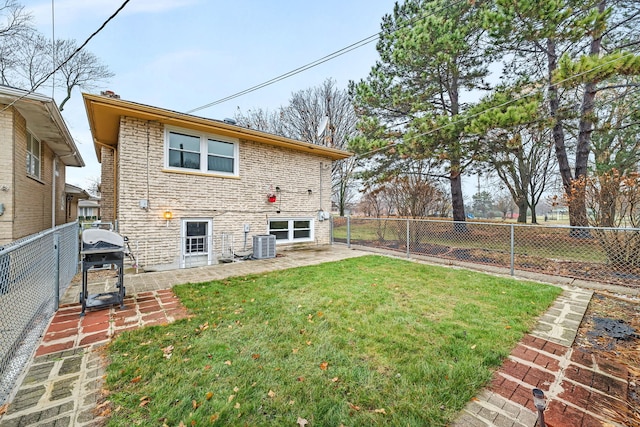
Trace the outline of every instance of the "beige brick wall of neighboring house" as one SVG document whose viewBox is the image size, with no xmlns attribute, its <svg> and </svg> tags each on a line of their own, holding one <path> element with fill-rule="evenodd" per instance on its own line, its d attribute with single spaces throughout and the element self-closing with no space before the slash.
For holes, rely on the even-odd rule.
<svg viewBox="0 0 640 427">
<path fill-rule="evenodd" d="M 0 201 L 4 206 L 4 213 L 0 218 L 0 244 L 8 243 L 13 240 L 13 197 L 14 189 L 13 180 L 14 138 L 13 123 L 14 111 L 12 107 L 8 109 L 0 112 Z M 0 104 L 0 110 L 4 109 L 5 105 Z"/>
<path fill-rule="evenodd" d="M 115 196 L 116 198 L 115 188 L 116 178 L 115 173 L 116 151 L 103 146 L 101 149 L 101 221 L 106 222 L 113 222 L 115 219 Z"/>
<path fill-rule="evenodd" d="M 41 140 L 40 178 L 36 179 L 27 174 L 25 161 L 27 154 L 27 124 L 21 116 L 15 123 L 15 172 L 14 176 L 15 184 L 15 196 L 13 238 L 17 239 L 51 228 L 52 224 L 52 191 L 53 153 L 48 147 L 45 140 Z"/>
<path fill-rule="evenodd" d="M 5 211 L 0 218 L 0 243 L 6 243 L 48 229 L 52 227 L 52 209 L 53 161 L 55 154 L 47 145 L 47 141 L 41 138 L 40 178 L 35 178 L 28 175 L 26 169 L 27 143 L 27 134 L 28 124 L 23 116 L 12 107 L 0 113 L 0 181 L 0 203 L 4 203 Z M 55 208 L 55 225 L 66 223 L 66 203 L 64 190 L 66 177 L 64 164 L 58 159 L 58 173 L 56 177 Z M 5 107 L 0 104 L 0 109 Z"/>
<path fill-rule="evenodd" d="M 63 162 L 59 158 L 57 163 L 58 174 L 56 177 L 56 210 L 55 214 L 56 222 L 56 226 L 64 224 L 67 222 L 75 221 L 77 212 L 77 203 L 76 201 L 75 213 L 71 216 L 67 217 L 67 207 L 68 205 L 66 199 L 65 187 L 66 175 L 66 168 Z"/>
<path fill-rule="evenodd" d="M 161 264 L 175 264 L 179 262 L 182 219 L 212 219 L 215 251 L 221 250 L 216 236 L 223 232 L 233 234 L 235 250 L 242 250 L 244 245 L 243 224 L 249 224 L 251 230 L 248 235 L 247 249 L 252 248 L 252 235 L 268 233 L 268 219 L 285 218 L 311 218 L 314 226 L 314 240 L 303 244 L 325 244 L 330 242 L 330 221 L 318 221 L 318 210 L 330 211 L 331 181 L 331 160 L 326 157 L 244 140 L 239 143 L 239 178 L 213 176 L 167 171 L 164 167 L 164 125 L 131 118 L 122 118 L 120 125 L 118 184 L 119 203 L 117 208 L 120 231 L 130 239 L 133 251 L 137 251 L 142 265 Z M 268 203 L 267 196 L 271 186 L 280 188 L 277 203 Z M 173 213 L 173 218 L 167 222 L 162 216 L 167 209 Z M 103 152 L 103 200 L 106 181 L 104 173 L 105 159 Z M 148 209 L 140 209 L 140 200 L 148 200 Z M 285 246 L 278 244 L 278 252 Z"/>
</svg>

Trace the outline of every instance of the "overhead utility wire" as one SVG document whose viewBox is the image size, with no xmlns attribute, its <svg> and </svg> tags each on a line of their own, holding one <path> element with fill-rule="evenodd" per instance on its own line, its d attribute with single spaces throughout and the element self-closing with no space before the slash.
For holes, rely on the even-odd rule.
<svg viewBox="0 0 640 427">
<path fill-rule="evenodd" d="M 422 133 L 412 136 L 411 139 L 415 139 L 420 137 L 429 135 L 436 132 L 444 129 L 454 124 L 461 123 L 470 119 L 475 118 L 486 112 L 504 107 L 526 98 L 535 95 L 548 87 L 543 87 L 537 88 L 528 93 L 511 99 L 503 103 L 483 110 L 470 116 L 455 120 L 445 125 L 440 126 Z M 621 57 L 612 59 L 597 66 L 589 70 L 587 70 L 554 83 L 555 86 L 575 79 L 605 66 L 611 64 L 624 58 L 629 55 L 633 55 L 633 52 L 628 52 Z M 361 159 L 385 150 L 404 144 L 404 141 L 397 141 L 397 142 L 362 153 L 356 156 L 359 159 Z"/>
<path fill-rule="evenodd" d="M 381 31 L 374 34 L 354 43 L 295 69 L 282 74 L 264 82 L 228 96 L 185 112 L 189 114 L 220 104 L 260 89 L 317 66 L 377 40 L 384 31 Z M 433 11 L 421 16 L 415 18 L 407 22 L 394 31 L 404 28 L 430 16 L 432 16 L 437 12 Z M 459 0 L 441 8 L 440 11 L 443 11 L 463 2 L 467 0 Z"/>
<path fill-rule="evenodd" d="M 2 112 L 6 110 L 22 99 L 35 92 L 35 90 L 65 65 L 76 55 L 99 33 L 105 28 L 107 24 L 119 14 L 130 1 L 131 0 L 125 0 L 117 10 L 106 20 L 102 24 L 99 28 L 95 31 L 68 57 L 58 66 L 48 74 L 29 90 L 26 94 L 22 95 L 3 108 L 0 112 Z"/>
</svg>

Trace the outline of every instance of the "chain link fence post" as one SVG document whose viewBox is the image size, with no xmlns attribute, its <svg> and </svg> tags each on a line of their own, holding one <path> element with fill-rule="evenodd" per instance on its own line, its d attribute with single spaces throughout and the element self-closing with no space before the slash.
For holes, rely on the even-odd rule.
<svg viewBox="0 0 640 427">
<path fill-rule="evenodd" d="M 410 258 L 410 221 L 408 218 L 406 221 L 406 257 L 409 258 Z"/>
<path fill-rule="evenodd" d="M 330 229 L 330 245 L 333 245 L 334 243 L 334 218 L 332 215 L 330 218 L 329 231 Z"/>
<path fill-rule="evenodd" d="M 350 237 L 351 230 L 350 229 L 350 216 L 345 217 L 347 218 L 347 247 L 350 248 L 351 248 Z"/>
<path fill-rule="evenodd" d="M 514 250 L 515 245 L 514 238 L 514 224 L 510 224 L 510 276 L 514 276 L 515 257 Z"/>
<path fill-rule="evenodd" d="M 54 252 L 54 290 L 54 313 L 59 309 L 60 291 L 60 237 L 59 233 L 54 233 L 54 242 L 53 246 Z"/>
</svg>

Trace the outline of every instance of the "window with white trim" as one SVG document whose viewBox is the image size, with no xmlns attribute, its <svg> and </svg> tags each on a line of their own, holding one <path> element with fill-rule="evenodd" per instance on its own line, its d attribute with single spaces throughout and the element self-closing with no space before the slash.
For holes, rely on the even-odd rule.
<svg viewBox="0 0 640 427">
<path fill-rule="evenodd" d="M 269 234 L 276 236 L 276 242 L 287 242 L 312 241 L 314 237 L 314 223 L 312 218 L 303 218 L 281 219 L 269 219 Z"/>
<path fill-rule="evenodd" d="M 40 141 L 35 138 L 31 133 L 27 132 L 27 145 L 26 166 L 26 170 L 29 175 L 34 177 L 40 179 L 41 161 L 41 145 Z"/>
<path fill-rule="evenodd" d="M 238 176 L 238 140 L 231 138 L 174 128 L 167 128 L 165 134 L 165 165 L 168 169 L 197 171 L 204 173 Z"/>
</svg>

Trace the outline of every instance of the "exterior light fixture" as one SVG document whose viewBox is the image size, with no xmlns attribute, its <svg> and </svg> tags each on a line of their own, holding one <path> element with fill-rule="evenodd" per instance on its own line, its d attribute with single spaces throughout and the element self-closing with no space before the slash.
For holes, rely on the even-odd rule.
<svg viewBox="0 0 640 427">
<path fill-rule="evenodd" d="M 538 412 L 538 427 L 546 427 L 544 419 L 544 411 L 546 408 L 547 403 L 545 397 L 544 393 L 541 389 L 535 388 L 532 391 L 533 395 L 533 399 L 534 405 Z"/>
<path fill-rule="evenodd" d="M 166 225 L 167 229 L 169 225 L 169 221 L 173 218 L 173 214 L 172 211 L 168 210 L 166 210 L 163 214 L 163 216 L 166 221 Z"/>
</svg>

